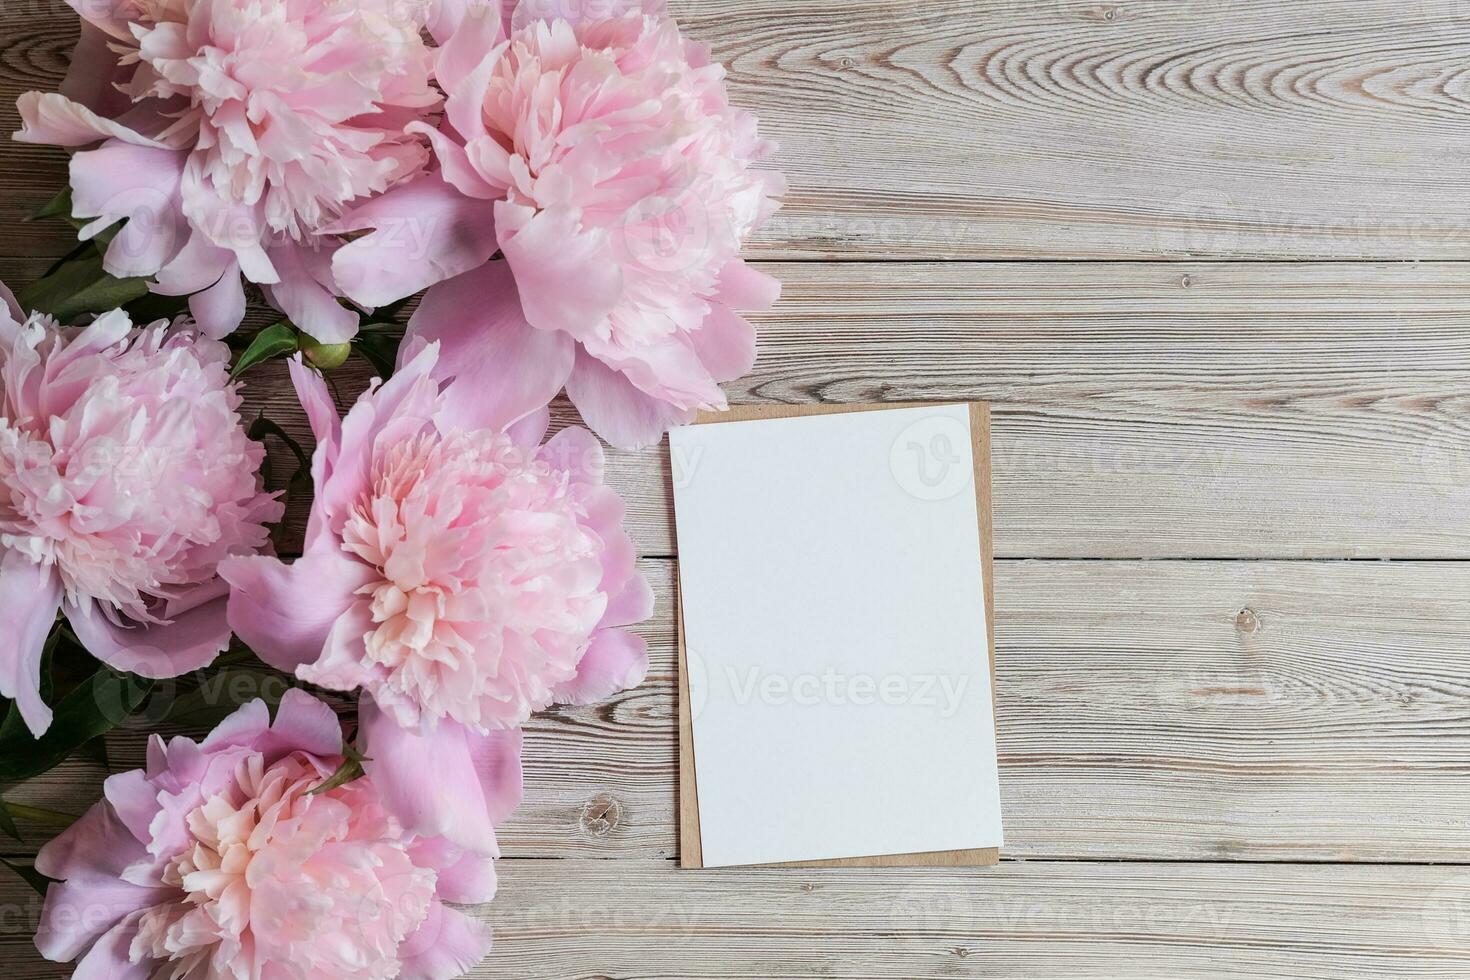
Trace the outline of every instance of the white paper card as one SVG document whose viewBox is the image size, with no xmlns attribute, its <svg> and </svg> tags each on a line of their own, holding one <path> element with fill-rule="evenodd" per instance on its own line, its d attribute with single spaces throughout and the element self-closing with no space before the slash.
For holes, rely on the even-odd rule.
<svg viewBox="0 0 1470 980">
<path fill-rule="evenodd" d="M 999 847 L 1002 837 L 980 538 L 968 407 L 953 405 L 684 426 L 670 433 L 701 839 L 706 867 Z"/>
</svg>

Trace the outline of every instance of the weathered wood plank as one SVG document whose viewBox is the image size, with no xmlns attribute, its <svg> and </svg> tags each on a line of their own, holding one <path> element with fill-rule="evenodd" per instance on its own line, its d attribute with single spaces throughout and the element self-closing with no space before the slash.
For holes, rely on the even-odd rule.
<svg viewBox="0 0 1470 980">
<path fill-rule="evenodd" d="M 690 35 L 712 43 L 717 57 L 731 66 L 735 100 L 760 113 L 766 131 L 783 144 L 777 162 L 792 178 L 788 203 L 755 244 L 763 256 L 799 258 L 1146 258 L 1189 257 L 1470 258 L 1470 181 L 1463 169 L 1463 129 L 1470 103 L 1463 65 L 1470 56 L 1470 19 L 1458 0 L 1334 0 L 1329 17 L 1315 0 L 1137 0 L 1117 5 L 1086 0 L 937 0 L 919 5 L 891 0 L 676 0 L 674 8 Z M 0 132 L 15 128 L 14 97 L 26 89 L 54 87 L 65 67 L 77 21 L 60 0 L 26 0 L 0 12 Z M 0 250 L 0 277 L 34 276 L 63 241 L 59 228 L 15 224 L 60 188 L 64 170 L 60 151 L 5 145 L 0 151 L 0 218 L 10 232 Z"/>
<path fill-rule="evenodd" d="M 983 399 L 993 404 L 996 554 L 1003 557 L 1346 557 L 1470 557 L 1470 279 L 1458 264 L 894 264 L 784 263 L 769 267 L 787 284 L 782 304 L 759 320 L 761 355 L 751 375 L 727 386 L 733 402 L 842 402 Z M 634 539 L 643 555 L 674 554 L 667 448 L 609 455 L 608 481 L 627 498 Z M 251 401 L 304 435 L 304 418 L 279 365 L 250 373 Z M 358 367 L 337 377 L 344 400 L 362 387 L 367 370 Z M 562 405 L 562 423 L 576 417 Z"/>
<path fill-rule="evenodd" d="M 668 862 L 506 861 L 500 864 L 501 890 L 494 903 L 476 910 L 495 930 L 496 949 L 470 977 L 557 980 L 572 978 L 901 978 L 911 980 L 965 977 L 1214 980 L 1431 978 L 1457 980 L 1470 972 L 1470 875 L 1464 868 L 1008 862 L 989 870 L 679 871 Z M 28 931 L 40 908 L 11 877 L 0 882 L 0 953 L 13 980 L 54 980 L 69 974 L 28 948 Z"/>
<path fill-rule="evenodd" d="M 1470 844 L 1470 567 L 1457 563 L 1147 562 L 1001 561 L 996 564 L 999 745 L 1008 857 L 1276 861 L 1464 861 Z M 525 805 L 502 831 L 507 855 L 527 857 L 664 858 L 677 854 L 673 562 L 646 561 L 659 600 L 655 617 L 643 630 L 652 643 L 652 673 L 644 686 L 599 706 L 555 710 L 527 726 Z M 49 777 L 14 791 L 16 800 L 77 812 L 99 794 L 99 773 L 87 765 L 69 764 Z M 141 763 L 142 732 L 114 744 L 118 764 Z"/>
</svg>

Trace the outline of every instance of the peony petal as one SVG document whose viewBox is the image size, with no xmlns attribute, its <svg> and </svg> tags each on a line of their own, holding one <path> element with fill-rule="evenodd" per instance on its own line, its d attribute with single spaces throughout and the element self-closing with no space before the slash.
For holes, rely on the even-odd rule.
<svg viewBox="0 0 1470 980">
<path fill-rule="evenodd" d="M 118 231 L 106 250 L 104 267 L 109 274 L 121 277 L 154 275 L 182 251 L 188 239 L 180 193 L 184 161 L 183 153 L 111 140 L 97 149 L 74 154 L 70 164 L 70 179 L 73 195 L 73 216 L 93 220 L 79 234 L 84 241 L 125 219 L 127 224 Z"/>
<path fill-rule="evenodd" d="M 189 309 L 202 333 L 209 338 L 219 340 L 234 332 L 243 321 L 246 310 L 246 298 L 237 263 L 231 258 L 219 279 L 211 286 L 191 296 L 189 300 Z"/>
<path fill-rule="evenodd" d="M 73 824 L 41 848 L 35 859 L 36 871 L 55 880 L 91 877 L 120 877 L 129 865 L 148 856 L 145 846 L 120 819 L 110 804 L 104 800 L 95 804 Z"/>
<path fill-rule="evenodd" d="M 54 569 L 32 561 L 17 551 L 4 549 L 0 554 L 0 607 L 5 610 L 5 627 L 0 636 L 0 696 L 12 698 L 31 733 L 38 738 L 51 726 L 52 712 L 40 696 L 40 671 L 44 648 L 62 600 L 62 586 L 59 574 Z"/>
<path fill-rule="evenodd" d="M 566 384 L 568 395 L 589 427 L 611 445 L 625 449 L 638 449 L 658 443 L 669 427 L 690 422 L 696 414 L 694 409 L 683 410 L 653 398 L 638 389 L 622 375 L 612 370 L 584 351 L 579 351 L 574 368 Z"/>
<path fill-rule="evenodd" d="M 166 149 L 164 145 L 110 119 L 103 118 L 85 106 L 59 93 L 45 93 L 30 91 L 20 95 L 17 105 L 22 121 L 22 129 L 13 135 L 15 141 L 64 147 L 80 147 L 111 139 L 138 147 Z"/>
<path fill-rule="evenodd" d="M 732 309 L 764 311 L 775 305 L 781 294 L 781 282 L 740 259 L 729 263 L 721 270 L 716 287 L 715 299 Z"/>
<path fill-rule="evenodd" d="M 328 760 L 341 756 L 343 740 L 340 721 L 330 707 L 319 699 L 298 688 L 290 688 L 284 695 L 273 720 L 264 700 L 256 699 L 242 706 L 220 723 L 201 745 L 204 752 L 209 753 L 232 746 L 245 746 L 261 752 L 268 765 L 293 752 L 300 751 Z"/>
<path fill-rule="evenodd" d="M 580 705 L 599 702 L 618 692 L 638 687 L 646 677 L 649 666 L 646 641 L 640 636 L 617 629 L 604 629 L 596 634 L 578 666 L 576 678 L 555 687 L 554 694 L 556 702 Z"/>
<path fill-rule="evenodd" d="M 137 922 L 131 917 L 119 923 L 98 939 L 72 973 L 71 980 L 148 980 L 153 975 L 157 965 L 145 959 L 135 964 L 130 957 L 130 947 L 137 933 Z"/>
<path fill-rule="evenodd" d="M 13 292 L 4 283 L 0 281 L 0 305 L 4 308 L 2 312 L 10 318 L 10 326 L 18 327 L 24 323 L 27 317 L 25 313 L 21 308 Z M 10 343 L 12 339 L 5 339 L 6 346 Z"/>
<path fill-rule="evenodd" d="M 181 296 L 205 290 L 215 283 L 233 266 L 238 276 L 238 265 L 234 263 L 232 253 L 211 243 L 204 235 L 195 231 L 175 257 L 159 271 L 156 282 L 151 291 L 164 295 Z"/>
<path fill-rule="evenodd" d="M 610 20 L 632 15 L 644 15 L 663 19 L 668 13 L 666 0 L 521 0 L 513 4 L 512 29 L 517 30 L 541 20 L 562 19 L 574 24 L 589 21 Z"/>
<path fill-rule="evenodd" d="M 634 574 L 625 584 L 623 589 L 615 596 L 611 598 L 599 626 L 604 628 L 631 625 L 643 622 L 650 618 L 654 612 L 655 599 L 654 594 L 646 578 L 639 574 Z"/>
<path fill-rule="evenodd" d="M 329 285 L 332 279 L 332 258 L 320 249 L 290 242 L 271 247 L 266 253 L 279 278 L 278 282 L 262 286 L 271 304 L 288 316 L 295 325 L 319 342 L 325 344 L 345 343 L 356 335 L 360 322 L 357 314 L 341 305 Z"/>
<path fill-rule="evenodd" d="M 339 288 L 355 302 L 374 307 L 397 301 L 424 288 L 486 264 L 497 248 L 493 212 L 485 203 L 466 196 L 437 176 L 429 176 L 402 186 L 357 209 L 325 229 L 334 235 L 372 228 L 377 230 L 340 248 L 333 260 L 333 274 Z"/>
<path fill-rule="evenodd" d="M 521 760 L 523 745 L 522 729 L 516 728 L 482 735 L 472 734 L 468 737 L 470 750 L 492 824 L 502 824 L 520 805 L 524 796 L 523 770 Z"/>
<path fill-rule="evenodd" d="M 506 428 L 506 432 L 514 444 L 523 449 L 534 449 L 543 441 L 550 422 L 550 411 L 548 406 L 526 416 Z"/>
<path fill-rule="evenodd" d="M 595 336 L 622 295 L 623 283 L 620 266 L 607 255 L 607 232 L 582 230 L 576 214 L 566 207 L 527 214 L 528 209 L 502 201 L 494 206 L 501 249 L 513 273 L 527 321 L 540 330 L 563 331 L 580 340 Z"/>
<path fill-rule="evenodd" d="M 369 696 L 360 701 L 360 739 L 367 761 L 366 771 L 382 795 L 385 805 L 405 826 L 408 831 L 425 836 L 443 837 L 475 853 L 499 856 L 491 814 L 492 801 L 498 812 L 501 800 L 488 801 L 471 748 L 472 734 L 459 725 L 444 719 L 431 730 L 408 730 L 399 726 L 391 714 L 381 709 Z M 501 784 L 510 779 L 504 772 L 495 773 Z"/>
<path fill-rule="evenodd" d="M 494 858 L 471 852 L 463 852 L 457 861 L 438 872 L 437 886 L 439 899 L 460 904 L 479 904 L 489 902 L 494 898 L 497 888 L 497 877 Z"/>
<path fill-rule="evenodd" d="M 715 381 L 731 381 L 748 374 L 756 361 L 756 330 L 748 321 L 721 305 L 715 303 L 700 327 L 688 336 L 702 365 Z"/>
<path fill-rule="evenodd" d="M 474 969 L 489 953 L 492 947 L 492 939 L 489 927 L 460 911 L 435 903 L 431 908 L 428 916 L 413 935 L 409 936 L 398 952 L 404 964 L 397 980 L 454 980 Z"/>
<path fill-rule="evenodd" d="M 229 625 L 253 651 L 272 666 L 289 673 L 320 658 L 330 630 L 355 601 L 355 592 L 375 579 L 374 570 L 325 542 L 291 564 L 266 556 L 227 558 L 219 567 L 219 573 L 232 587 L 227 609 Z"/>
<path fill-rule="evenodd" d="M 440 166 L 440 173 L 444 181 L 465 197 L 483 201 L 488 201 L 503 196 L 506 186 L 502 184 L 493 184 L 473 166 L 464 147 L 449 136 L 423 122 L 415 121 L 405 126 L 405 132 L 424 136 L 429 140 Z M 493 224 L 493 209 L 485 208 L 487 220 Z"/>
<path fill-rule="evenodd" d="M 207 666 L 229 646 L 231 631 L 227 621 L 227 597 L 221 594 L 196 605 L 180 604 L 181 608 L 172 611 L 168 623 L 116 625 L 105 616 L 91 599 L 85 598 L 74 604 L 69 601 L 63 604 L 63 611 L 82 645 L 95 657 L 117 670 L 155 679 L 176 677 Z"/>
<path fill-rule="evenodd" d="M 441 44 L 434 77 L 446 92 L 453 91 L 494 52 L 498 45 L 507 38 L 504 24 L 495 5 L 479 2 L 471 9 L 458 11 L 459 23 L 451 36 Z"/>
<path fill-rule="evenodd" d="M 78 957 L 103 935 L 132 913 L 156 904 L 176 894 L 173 889 L 144 887 L 106 878 L 87 878 L 53 884 L 48 888 L 35 941 L 42 956 L 54 962 L 67 962 Z"/>
<path fill-rule="evenodd" d="M 532 329 L 522 314 L 513 279 L 505 263 L 494 262 L 430 289 L 410 321 L 405 344 L 411 339 L 441 342 L 442 349 L 434 376 L 456 381 L 445 390 L 444 414 L 462 429 L 487 428 L 501 430 L 546 407 L 566 382 L 575 358 L 575 343 L 565 334 Z"/>
</svg>

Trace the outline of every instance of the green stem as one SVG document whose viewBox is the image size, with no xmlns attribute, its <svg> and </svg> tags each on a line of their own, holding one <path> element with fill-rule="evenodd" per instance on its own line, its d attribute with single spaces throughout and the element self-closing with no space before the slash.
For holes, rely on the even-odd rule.
<svg viewBox="0 0 1470 980">
<path fill-rule="evenodd" d="M 37 807 L 6 801 L 2 805 L 15 817 L 40 825 L 62 829 L 70 827 L 79 818 L 72 815 Z"/>
</svg>

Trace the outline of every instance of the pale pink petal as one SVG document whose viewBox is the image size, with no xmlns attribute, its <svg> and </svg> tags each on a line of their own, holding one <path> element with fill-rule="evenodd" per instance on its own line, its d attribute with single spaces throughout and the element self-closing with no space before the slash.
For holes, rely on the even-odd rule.
<svg viewBox="0 0 1470 980">
<path fill-rule="evenodd" d="M 453 91 L 477 68 L 487 59 L 506 38 L 505 28 L 496 8 L 498 4 L 481 2 L 467 12 L 458 12 L 460 22 L 449 38 L 441 44 L 435 71 L 435 78 L 446 91 Z"/>
<path fill-rule="evenodd" d="M 47 877 L 58 880 L 82 877 L 120 877 L 129 865 L 147 857 L 146 847 L 124 824 L 109 805 L 98 805 L 91 808 L 73 824 L 41 848 L 35 859 L 36 870 Z"/>
<path fill-rule="evenodd" d="M 205 667 L 229 646 L 231 632 L 227 620 L 227 598 L 221 595 L 198 605 L 175 612 L 167 623 L 117 625 L 109 621 L 90 599 L 63 604 L 63 611 L 81 643 L 91 654 L 117 670 L 155 679 L 175 677 Z"/>
<path fill-rule="evenodd" d="M 146 962 L 133 963 L 130 957 L 130 948 L 137 933 L 136 918 L 129 917 L 112 928 L 100 938 L 77 965 L 70 980 L 150 980 L 153 970 L 152 965 Z"/>
<path fill-rule="evenodd" d="M 589 355 L 579 352 L 572 372 L 566 383 L 567 393 L 588 426 L 611 445 L 625 449 L 638 449 L 657 444 L 669 427 L 691 422 L 696 410 L 685 410 L 651 397 L 638 389 L 621 374 L 613 371 Z"/>
<path fill-rule="evenodd" d="M 522 762 L 523 734 L 519 727 L 482 735 L 470 733 L 467 740 L 492 824 L 500 825 L 521 805 L 524 794 Z"/>
<path fill-rule="evenodd" d="M 781 295 L 781 284 L 778 280 L 741 260 L 734 260 L 721 270 L 717 283 L 715 299 L 734 310 L 747 310 L 764 311 L 775 305 Z"/>
<path fill-rule="evenodd" d="M 440 870 L 437 883 L 438 895 L 442 900 L 459 904 L 481 904 L 493 900 L 497 889 L 497 876 L 495 868 L 495 859 L 489 856 L 466 851 L 450 866 Z"/>
<path fill-rule="evenodd" d="M 549 406 L 524 417 L 506 428 L 506 432 L 514 444 L 525 449 L 533 449 L 541 443 L 549 426 L 550 418 Z"/>
<path fill-rule="evenodd" d="M 105 267 L 110 274 L 121 277 L 154 275 L 181 251 L 187 240 L 180 195 L 183 154 L 170 150 L 134 145 L 113 140 L 96 149 L 75 154 L 70 165 L 74 217 L 93 220 L 79 234 L 84 241 L 125 218 L 128 223 L 119 230 L 107 249 Z"/>
<path fill-rule="evenodd" d="M 502 429 L 544 408 L 562 388 L 572 368 L 576 346 L 566 334 L 533 329 L 524 319 L 511 273 L 504 263 L 494 262 L 430 289 L 409 324 L 407 337 L 442 342 L 436 376 L 456 381 L 445 391 L 445 411 L 463 427 Z"/>
<path fill-rule="evenodd" d="M 471 750 L 472 735 L 463 726 L 444 720 L 431 731 L 404 729 L 367 696 L 360 703 L 360 733 L 368 774 L 383 795 L 385 805 L 410 831 L 419 835 L 444 837 L 470 851 L 495 856 L 499 854 L 490 808 Z"/>
<path fill-rule="evenodd" d="M 435 903 L 424 923 L 404 944 L 400 951 L 404 966 L 397 980 L 454 980 L 465 975 L 490 953 L 492 946 L 490 927 L 460 911 Z"/>
<path fill-rule="evenodd" d="M 189 297 L 189 309 L 203 335 L 214 339 L 222 339 L 235 331 L 243 321 L 246 310 L 246 299 L 238 265 L 231 259 L 220 277 L 214 284 Z"/>
<path fill-rule="evenodd" d="M 652 616 L 654 610 L 655 598 L 650 585 L 642 575 L 635 574 L 628 579 L 619 593 L 611 599 L 599 626 L 604 627 L 624 626 L 643 622 Z"/>
<path fill-rule="evenodd" d="M 107 139 L 115 139 L 138 147 L 163 148 L 163 144 L 104 117 L 59 93 L 44 93 L 32 91 L 21 94 L 17 104 L 24 127 L 12 137 L 17 141 L 67 147 L 86 146 Z"/>
<path fill-rule="evenodd" d="M 270 248 L 267 253 L 280 281 L 262 286 L 271 303 L 288 316 L 295 325 L 322 344 L 345 343 L 356 335 L 360 321 L 357 314 L 341 305 L 328 285 L 331 280 L 331 257 L 318 249 L 288 242 Z"/>
<path fill-rule="evenodd" d="M 8 326 L 18 328 L 26 320 L 26 312 L 22 310 L 13 292 L 4 283 L 0 283 L 0 307 L 4 307 L 2 313 L 8 315 L 10 322 Z M 7 347 L 18 338 L 13 334 L 3 336 L 3 342 Z"/>
<path fill-rule="evenodd" d="M 229 558 L 219 566 L 219 573 L 231 586 L 228 610 L 229 625 L 257 655 L 278 669 L 289 672 L 320 657 L 333 625 L 355 601 L 355 592 L 373 579 L 375 570 L 334 547 L 319 547 L 290 564 L 265 556 Z"/>
<path fill-rule="evenodd" d="M 356 302 L 372 307 L 388 304 L 434 284 L 472 270 L 486 262 L 497 249 L 492 209 L 483 202 L 465 196 L 436 175 L 400 187 L 351 212 L 328 229 L 335 234 L 373 228 L 377 230 L 342 247 L 333 259 L 333 274 L 340 289 Z"/>
<path fill-rule="evenodd" d="M 144 887 L 113 879 L 98 877 L 76 879 L 51 885 L 48 889 L 35 942 L 42 956 L 54 962 L 67 962 L 81 955 L 94 942 L 130 914 L 168 899 L 171 889 Z"/>
<path fill-rule="evenodd" d="M 526 320 L 540 330 L 563 331 L 581 340 L 594 335 L 610 314 L 622 293 L 623 283 L 620 267 L 607 255 L 607 233 L 582 230 L 575 214 L 568 209 L 546 210 L 529 216 L 526 210 L 500 201 L 495 208 L 501 248 L 515 276 Z"/>
<path fill-rule="evenodd" d="M 249 281 L 268 286 L 280 281 L 280 275 L 272 263 L 265 246 L 268 231 L 260 204 L 249 206 L 232 201 L 216 191 L 210 179 L 204 175 L 202 163 L 193 156 L 185 160 L 180 186 L 183 212 L 194 230 L 204 235 L 211 244 L 233 253 L 244 275 Z"/>
<path fill-rule="evenodd" d="M 595 635 L 579 666 L 576 678 L 559 686 L 554 691 L 557 702 L 582 705 L 601 701 L 620 691 L 632 689 L 642 684 L 649 668 L 646 642 L 641 636 L 617 629 L 604 629 Z"/>
<path fill-rule="evenodd" d="M 502 195 L 506 188 L 504 183 L 492 183 L 474 167 L 464 147 L 439 130 L 423 122 L 411 122 L 405 128 L 406 132 L 428 138 L 440 165 L 440 174 L 443 180 L 465 197 L 483 201 L 490 201 Z M 485 207 L 487 222 L 493 224 L 493 209 Z"/>
<path fill-rule="evenodd" d="M 5 628 L 0 634 L 0 695 L 13 699 L 32 734 L 39 738 L 50 726 L 53 713 L 40 696 L 40 671 L 43 651 L 62 599 L 61 581 L 55 570 L 35 562 L 13 550 L 2 550 L 0 554 L 0 607 L 5 610 Z"/>
<path fill-rule="evenodd" d="M 512 28 L 518 30 L 539 20 L 562 19 L 572 23 L 597 22 L 641 14 L 657 18 L 665 17 L 668 13 L 666 0 L 521 0 L 513 3 Z"/>
<path fill-rule="evenodd" d="M 722 305 L 714 304 L 701 326 L 689 335 L 690 341 L 705 370 L 717 381 L 730 381 L 748 374 L 756 361 L 756 330 L 749 322 Z"/>
<path fill-rule="evenodd" d="M 206 289 L 217 282 L 232 267 L 238 276 L 238 267 L 229 251 L 214 245 L 202 234 L 193 232 L 181 250 L 158 272 L 156 284 L 152 286 L 152 291 L 164 295 L 178 296 L 187 295 Z"/>
<path fill-rule="evenodd" d="M 328 705 L 297 687 L 287 690 L 276 710 L 274 722 L 264 701 L 257 699 L 244 705 L 221 723 L 201 745 L 206 752 L 216 751 L 231 745 L 249 745 L 263 754 L 268 764 L 293 751 L 301 751 L 326 759 L 341 755 L 343 739 L 340 720 Z"/>
</svg>

